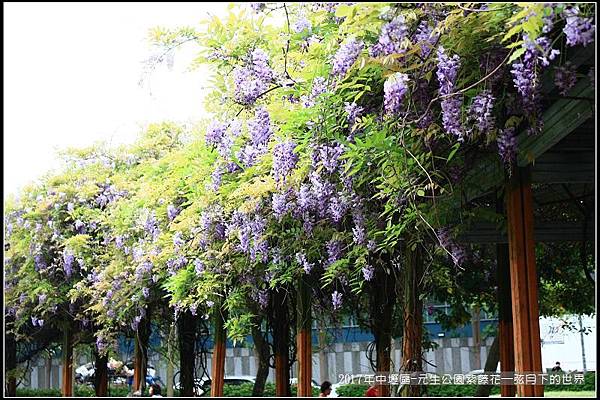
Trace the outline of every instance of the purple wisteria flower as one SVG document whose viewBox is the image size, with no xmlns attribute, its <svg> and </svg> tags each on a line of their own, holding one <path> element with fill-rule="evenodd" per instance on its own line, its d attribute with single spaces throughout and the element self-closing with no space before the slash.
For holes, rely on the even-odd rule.
<svg viewBox="0 0 600 400">
<path fill-rule="evenodd" d="M 258 302 L 261 309 L 264 310 L 268 307 L 269 298 L 269 294 L 267 290 L 259 290 L 258 293 Z"/>
<path fill-rule="evenodd" d="M 502 130 L 499 134 L 497 139 L 498 147 L 498 151 L 500 156 L 503 161 L 509 168 L 513 164 L 516 159 L 517 143 L 515 132 L 515 130 L 513 127 L 509 127 Z"/>
<path fill-rule="evenodd" d="M 250 6 L 254 12 L 258 13 L 265 9 L 266 5 L 265 3 L 259 2 L 252 2 L 254 3 L 250 3 Z"/>
<path fill-rule="evenodd" d="M 180 211 L 177 207 L 172 204 L 169 204 L 167 207 L 167 214 L 169 221 L 173 221 L 179 213 Z"/>
<path fill-rule="evenodd" d="M 353 38 L 351 38 L 344 42 L 333 58 L 332 76 L 344 77 L 348 71 L 356 61 L 363 49 L 363 43 Z"/>
<path fill-rule="evenodd" d="M 66 248 L 63 251 L 63 268 L 65 272 L 67 277 L 70 277 L 72 274 L 73 265 L 75 258 L 75 257 L 71 250 L 70 250 Z"/>
<path fill-rule="evenodd" d="M 570 89 L 574 87 L 577 81 L 576 70 L 573 64 L 567 61 L 563 66 L 555 68 L 555 74 L 554 83 L 558 88 L 561 95 L 567 95 Z"/>
<path fill-rule="evenodd" d="M 145 287 L 143 288 L 142 289 L 142 294 L 144 298 L 148 298 L 150 296 L 150 292 L 149 288 Z"/>
<path fill-rule="evenodd" d="M 461 110 L 463 101 L 462 96 L 453 94 L 455 88 L 456 80 L 460 66 L 460 59 L 458 55 L 450 57 L 446 54 L 444 48 L 440 46 L 437 53 L 438 59 L 437 77 L 440 87 L 439 94 L 444 97 L 441 103 L 442 113 L 442 120 L 444 128 L 448 133 L 456 136 L 458 141 L 463 141 L 464 134 L 461 122 Z"/>
<path fill-rule="evenodd" d="M 563 10 L 563 16 L 566 17 L 566 23 L 563 29 L 567 39 L 566 41 L 569 46 L 574 46 L 580 44 L 585 46 L 594 41 L 595 30 L 594 19 L 592 18 L 585 18 L 580 16 L 578 7 L 571 7 Z"/>
<path fill-rule="evenodd" d="M 273 158 L 272 173 L 277 183 L 284 182 L 286 178 L 296 166 L 299 158 L 297 154 L 294 151 L 296 147 L 296 143 L 290 140 L 281 142 L 275 145 L 273 152 Z"/>
<path fill-rule="evenodd" d="M 353 103 L 345 102 L 345 106 L 344 109 L 347 115 L 347 119 L 348 121 L 350 126 L 352 126 L 355 122 L 358 117 L 363 113 L 364 109 L 364 108 L 358 105 L 354 102 Z"/>
<path fill-rule="evenodd" d="M 335 195 L 330 198 L 328 211 L 330 216 L 334 223 L 339 223 L 344 216 L 348 208 L 348 204 L 344 197 Z"/>
<path fill-rule="evenodd" d="M 373 45 L 369 51 L 370 55 L 374 57 L 399 53 L 402 53 L 406 50 L 402 47 L 402 43 L 407 36 L 408 30 L 404 15 L 399 15 L 390 22 L 385 24 L 382 28 L 378 41 L 375 45 Z"/>
<path fill-rule="evenodd" d="M 321 77 L 316 77 L 312 83 L 312 87 L 311 91 L 309 95 L 302 95 L 300 99 L 303 105 L 307 108 L 314 106 L 316 100 L 318 96 L 322 94 L 327 92 L 327 84 L 325 78 Z"/>
<path fill-rule="evenodd" d="M 160 230 L 158 221 L 155 215 L 154 211 L 143 210 L 147 214 L 143 222 L 143 228 L 146 234 L 151 235 L 155 241 L 160 234 Z"/>
<path fill-rule="evenodd" d="M 339 159 L 344 153 L 344 146 L 340 143 L 334 143 L 330 145 L 322 145 L 316 148 L 313 152 L 313 164 L 315 167 L 317 163 L 320 162 L 328 173 L 334 173 L 338 168 L 340 164 Z"/>
<path fill-rule="evenodd" d="M 210 123 L 207 129 L 205 136 L 205 140 L 207 145 L 217 146 L 221 141 L 226 132 L 227 126 L 226 124 L 215 120 Z"/>
<path fill-rule="evenodd" d="M 356 244 L 363 245 L 366 243 L 366 231 L 364 226 L 362 225 L 357 224 L 352 228 L 353 236 L 353 240 Z"/>
<path fill-rule="evenodd" d="M 337 261 L 341 258 L 342 252 L 342 247 L 343 245 L 341 241 L 333 239 L 331 239 L 326 245 L 328 257 L 327 264 L 325 265 L 329 266 Z"/>
<path fill-rule="evenodd" d="M 291 204 L 288 198 L 288 192 L 287 191 L 280 193 L 274 193 L 272 200 L 272 207 L 273 213 L 276 219 L 280 222 L 285 215 L 291 208 Z"/>
<path fill-rule="evenodd" d="M 266 146 L 257 147 L 250 144 L 245 145 L 236 155 L 244 167 L 248 168 L 254 165 L 257 161 L 259 156 L 265 154 L 266 150 Z"/>
<path fill-rule="evenodd" d="M 223 174 L 224 174 L 226 170 L 224 166 L 220 164 L 218 164 L 215 168 L 213 172 L 211 174 L 211 182 L 207 186 L 208 189 L 214 192 L 217 192 L 221 186 Z"/>
<path fill-rule="evenodd" d="M 76 220 L 74 225 L 75 227 L 75 231 L 79 234 L 85 234 L 85 225 L 82 221 L 78 220 Z"/>
<path fill-rule="evenodd" d="M 408 86 L 407 84 L 409 80 L 408 75 L 403 73 L 395 73 L 386 80 L 384 84 L 384 105 L 387 114 L 395 114 L 399 113 L 402 107 L 402 102 L 404 97 L 408 90 Z"/>
<path fill-rule="evenodd" d="M 115 246 L 120 249 L 121 249 L 124 247 L 125 241 L 125 237 L 122 235 L 117 235 L 115 238 Z"/>
<path fill-rule="evenodd" d="M 292 28 L 295 33 L 299 33 L 302 32 L 306 30 L 310 31 L 312 27 L 310 20 L 303 16 L 299 18 L 292 24 Z"/>
<path fill-rule="evenodd" d="M 533 123 L 528 130 L 529 134 L 542 132 L 543 122 L 541 118 L 542 107 L 541 102 L 541 87 L 539 77 L 538 60 L 543 67 L 549 65 L 549 61 L 555 58 L 559 53 L 559 51 L 551 48 L 551 44 L 548 38 L 543 36 L 536 39 L 535 42 L 529 39 L 528 35 L 523 35 L 525 52 L 520 60 L 512 64 L 511 74 L 513 75 L 513 80 L 515 87 L 520 94 L 522 109 Z"/>
<path fill-rule="evenodd" d="M 300 252 L 296 254 L 296 260 L 298 263 L 303 269 L 306 274 L 310 273 L 314 265 L 308 261 L 307 257 L 306 256 L 303 252 Z"/>
<path fill-rule="evenodd" d="M 366 281 L 370 281 L 373 279 L 374 275 L 374 268 L 372 265 L 368 265 L 362 268 L 362 270 L 363 276 Z"/>
<path fill-rule="evenodd" d="M 437 52 L 438 60 L 438 68 L 436 73 L 440 87 L 440 95 L 444 96 L 453 92 L 455 87 L 458 71 L 460 67 L 460 57 L 457 55 L 450 57 L 446 54 L 445 49 L 440 45 Z"/>
<path fill-rule="evenodd" d="M 36 254 L 34 257 L 35 270 L 38 271 L 45 269 L 47 266 L 46 262 L 42 254 Z"/>
<path fill-rule="evenodd" d="M 260 107 L 256 110 L 254 119 L 248 121 L 248 131 L 250 135 L 250 139 L 252 144 L 257 147 L 262 146 L 267 144 L 272 134 L 272 129 L 270 123 L 270 117 L 268 111 L 264 107 Z"/>
<path fill-rule="evenodd" d="M 138 316 L 135 316 L 133 321 L 131 322 L 131 326 L 132 330 L 137 331 L 138 327 L 139 327 L 139 323 L 141 322 L 142 317 Z"/>
<path fill-rule="evenodd" d="M 184 245 L 185 243 L 184 239 L 183 241 L 182 233 L 181 231 L 177 231 L 174 235 L 173 238 L 173 243 L 176 249 L 177 249 Z"/>
<path fill-rule="evenodd" d="M 434 34 L 433 29 L 427 21 L 421 21 L 418 26 L 415 35 L 415 41 L 421 45 L 421 54 L 422 58 L 427 58 L 431 52 L 435 43 L 436 43 L 439 36 L 438 34 Z"/>
<path fill-rule="evenodd" d="M 103 352 L 108 348 L 108 344 L 102 336 L 98 335 L 96 339 L 96 347 L 98 351 L 98 352 L 102 353 Z"/>
<path fill-rule="evenodd" d="M 268 63 L 268 56 L 261 48 L 257 48 L 250 54 L 248 62 L 242 67 L 236 67 L 233 72 L 234 78 L 234 99 L 241 104 L 248 105 L 253 104 L 268 88 L 273 79 L 273 72 Z"/>
<path fill-rule="evenodd" d="M 485 90 L 477 95 L 474 99 L 470 109 L 469 116 L 475 123 L 477 130 L 481 133 L 486 134 L 493 130 L 495 126 L 495 118 L 493 114 L 493 110 L 495 99 L 490 90 Z"/>
<path fill-rule="evenodd" d="M 466 251 L 462 246 L 455 242 L 451 235 L 449 228 L 440 228 L 437 232 L 438 239 L 441 245 L 445 250 L 449 252 L 451 257 L 453 261 L 456 266 L 461 266 L 466 258 Z"/>
<path fill-rule="evenodd" d="M 312 191 L 310 186 L 306 184 L 302 184 L 296 195 L 297 203 L 300 212 L 303 213 L 310 211 L 314 206 L 314 199 L 312 195 Z"/>
<path fill-rule="evenodd" d="M 198 276 L 202 275 L 205 271 L 205 266 L 203 262 L 199 259 L 195 259 L 193 263 L 194 265 L 196 275 Z"/>
<path fill-rule="evenodd" d="M 47 297 L 47 295 L 45 294 L 41 294 L 39 295 L 38 296 L 38 302 L 39 304 L 43 304 L 45 301 Z"/>
<path fill-rule="evenodd" d="M 336 310 L 340 309 L 342 305 L 342 293 L 337 292 L 339 291 L 334 291 L 332 295 L 332 301 L 333 309 Z"/>
</svg>

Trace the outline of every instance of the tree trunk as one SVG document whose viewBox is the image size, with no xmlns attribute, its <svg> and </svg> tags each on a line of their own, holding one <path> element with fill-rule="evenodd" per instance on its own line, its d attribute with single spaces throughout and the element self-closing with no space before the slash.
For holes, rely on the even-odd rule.
<svg viewBox="0 0 600 400">
<path fill-rule="evenodd" d="M 65 327 L 62 352 L 63 369 L 62 372 L 62 397 L 73 397 L 73 335 L 71 327 Z"/>
<path fill-rule="evenodd" d="M 52 369 L 52 354 L 49 350 L 46 359 L 45 381 L 45 388 L 48 389 L 52 389 L 51 380 L 52 373 L 51 375 Z"/>
<path fill-rule="evenodd" d="M 14 375 L 17 366 L 16 357 L 16 343 L 14 335 L 11 333 L 7 333 L 5 336 L 5 359 L 7 375 L 6 379 L 7 379 L 5 391 L 7 397 L 16 397 L 16 378 Z M 6 327 L 8 330 L 8 325 L 14 323 L 14 317 L 10 316 L 6 316 Z"/>
<path fill-rule="evenodd" d="M 321 327 L 319 331 L 319 335 L 318 339 L 319 343 L 319 353 L 320 381 L 322 382 L 326 380 L 329 381 L 329 365 L 327 355 L 325 351 L 326 341 L 326 334 L 325 327 Z"/>
<path fill-rule="evenodd" d="M 311 305 L 311 288 L 306 279 L 306 277 L 302 277 L 299 281 L 298 289 L 297 308 L 297 349 L 298 371 L 298 389 L 297 393 L 298 397 L 312 397 L 312 328 Z"/>
<path fill-rule="evenodd" d="M 225 323 L 225 311 L 220 304 L 214 307 L 214 346 L 212 358 L 212 368 L 211 397 L 220 397 L 223 395 L 225 364 L 226 338 L 224 323 Z"/>
<path fill-rule="evenodd" d="M 167 343 L 167 353 L 166 376 L 166 383 L 165 381 L 166 387 L 167 397 L 174 397 L 173 379 L 174 377 L 173 348 L 173 344 L 171 335 L 168 336 Z M 171 329 L 175 329 L 173 324 Z"/>
<path fill-rule="evenodd" d="M 423 270 L 421 253 L 421 249 L 418 245 L 415 250 L 407 249 L 406 259 L 406 265 L 404 273 L 404 319 L 403 330 L 404 330 L 402 347 L 403 361 L 401 371 L 403 373 L 422 372 L 422 300 L 420 299 L 421 287 L 420 287 Z M 417 385 L 407 385 L 402 389 L 404 397 L 415 397 L 420 396 L 421 388 Z"/>
<path fill-rule="evenodd" d="M 486 362 L 484 368 L 484 372 L 490 374 L 496 372 L 500 357 L 500 350 L 499 339 L 498 334 L 494 339 L 494 340 L 487 356 Z M 492 389 L 494 385 L 479 385 L 476 390 L 475 397 L 489 397 Z"/>
<path fill-rule="evenodd" d="M 258 367 L 256 375 L 256 379 L 253 388 L 252 397 L 262 397 L 264 393 L 264 388 L 269 372 L 269 361 L 270 351 L 268 342 L 266 341 L 260 328 L 262 321 L 262 317 L 255 316 L 255 322 L 252 328 L 252 335 L 255 348 L 255 352 L 258 359 Z"/>
<path fill-rule="evenodd" d="M 275 357 L 275 388 L 277 397 L 291 397 L 289 355 L 290 349 L 290 321 L 288 303 L 289 294 L 282 289 L 273 292 L 274 299 L 273 300 L 273 341 Z"/>
<path fill-rule="evenodd" d="M 481 342 L 480 319 L 480 309 L 477 305 L 472 312 L 472 326 L 473 350 L 475 362 L 472 369 L 481 369 Z"/>
<path fill-rule="evenodd" d="M 94 351 L 95 363 L 94 384 L 96 397 L 108 397 L 108 369 L 107 365 L 108 361 L 108 353 L 102 356 L 96 351 Z"/>
<path fill-rule="evenodd" d="M 135 339 L 135 349 L 134 372 L 133 391 L 135 392 L 139 391 L 143 396 L 146 386 L 146 380 L 148 360 L 148 346 L 151 328 L 150 323 L 149 310 L 146 315 L 139 324 Z"/>
<path fill-rule="evenodd" d="M 186 397 L 194 397 L 195 354 L 196 332 L 197 318 L 188 311 L 181 313 L 178 320 L 180 359 L 180 381 L 181 387 L 180 395 Z"/>
<path fill-rule="evenodd" d="M 392 323 L 394 307 L 396 300 L 395 290 L 396 282 L 395 276 L 392 272 L 390 266 L 390 257 L 386 256 L 377 267 L 375 271 L 374 283 L 372 287 L 370 303 L 372 320 L 371 325 L 375 341 L 376 355 L 376 373 L 389 374 L 391 366 Z M 384 385 L 378 385 L 378 392 L 379 396 L 386 397 L 390 397 L 390 386 L 386 384 Z"/>
</svg>

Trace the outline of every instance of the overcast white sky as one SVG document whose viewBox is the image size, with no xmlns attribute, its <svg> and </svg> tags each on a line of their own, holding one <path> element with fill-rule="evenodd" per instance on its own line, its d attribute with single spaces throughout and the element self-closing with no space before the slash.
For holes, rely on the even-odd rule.
<svg viewBox="0 0 600 400">
<path fill-rule="evenodd" d="M 153 53 L 147 41 L 148 30 L 155 26 L 199 26 L 199 21 L 211 14 L 226 15 L 227 3 L 4 3 L 4 194 L 16 193 L 18 189 L 59 165 L 55 151 L 68 147 L 89 145 L 99 140 L 108 140 L 114 143 L 131 142 L 146 124 L 167 119 L 184 122 L 197 120 L 203 116 L 202 93 L 209 75 L 207 69 L 188 72 L 187 67 L 198 49 L 194 43 L 176 53 L 174 66 L 171 71 L 165 66 L 160 67 L 150 76 L 150 87 L 138 85 L 143 71 L 143 61 Z"/>
</svg>

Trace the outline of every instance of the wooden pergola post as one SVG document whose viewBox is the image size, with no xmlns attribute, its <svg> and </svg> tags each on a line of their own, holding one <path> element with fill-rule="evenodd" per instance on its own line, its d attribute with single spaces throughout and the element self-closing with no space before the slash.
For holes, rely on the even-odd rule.
<svg viewBox="0 0 600 400">
<path fill-rule="evenodd" d="M 211 397 L 219 397 L 223 396 L 225 365 L 226 340 L 225 327 L 224 328 L 225 321 L 224 311 L 220 305 L 217 308 L 215 305 L 214 314 L 214 345 L 212 357 L 211 392 Z"/>
<path fill-rule="evenodd" d="M 63 367 L 62 372 L 62 388 L 61 392 L 63 397 L 73 397 L 73 333 L 70 326 L 65 328 L 63 339 L 62 358 Z"/>
<path fill-rule="evenodd" d="M 404 329 L 402 345 L 402 357 L 403 357 L 401 370 L 403 373 L 422 372 L 422 331 L 423 327 L 422 320 L 423 314 L 422 305 L 422 301 L 419 296 L 421 279 L 423 272 L 423 262 L 421 254 L 421 250 L 419 246 L 414 250 L 407 249 L 406 267 L 404 273 Z M 402 389 L 403 397 L 420 397 L 420 386 L 416 385 L 407 385 Z"/>
<path fill-rule="evenodd" d="M 530 168 L 515 168 L 512 176 L 507 185 L 507 209 L 511 292 L 513 321 L 515 368 L 516 373 L 541 373 L 541 349 L 540 340 L 538 295 L 535 256 L 535 249 L 531 181 Z M 543 396 L 543 385 L 517 385 L 517 392 L 519 397 L 528 396 Z"/>
<path fill-rule="evenodd" d="M 515 371 L 514 345 L 511 297 L 509 251 L 507 243 L 497 244 L 497 264 L 498 286 L 499 321 L 498 332 L 499 341 L 500 373 L 506 373 Z M 501 397 L 515 397 L 517 388 L 513 385 L 500 385 Z"/>
<path fill-rule="evenodd" d="M 311 288 L 304 276 L 299 281 L 297 307 L 297 349 L 298 371 L 298 380 L 297 397 L 312 397 L 312 388 L 311 384 L 312 376 L 312 328 L 311 305 Z"/>
</svg>

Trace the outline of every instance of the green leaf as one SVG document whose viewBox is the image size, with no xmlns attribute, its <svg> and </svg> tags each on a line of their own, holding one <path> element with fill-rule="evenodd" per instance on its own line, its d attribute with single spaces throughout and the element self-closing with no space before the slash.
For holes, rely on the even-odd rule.
<svg viewBox="0 0 600 400">
<path fill-rule="evenodd" d="M 335 12 L 335 16 L 339 18 L 346 17 L 350 16 L 354 7 L 347 5 L 343 4 L 338 6 Z"/>
<path fill-rule="evenodd" d="M 453 147 L 447 159 L 447 163 L 450 162 L 453 157 L 460 147 L 460 143 L 458 141 Z"/>
<path fill-rule="evenodd" d="M 507 62 L 510 63 L 517 59 L 526 52 L 526 48 L 522 47 L 522 48 L 517 49 L 510 57 Z"/>
</svg>

